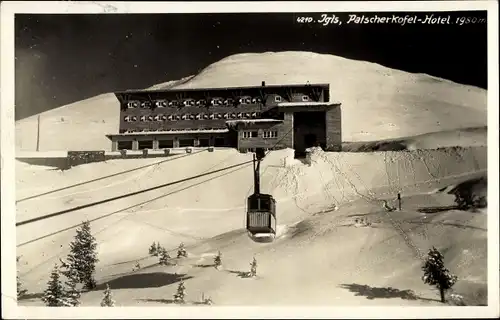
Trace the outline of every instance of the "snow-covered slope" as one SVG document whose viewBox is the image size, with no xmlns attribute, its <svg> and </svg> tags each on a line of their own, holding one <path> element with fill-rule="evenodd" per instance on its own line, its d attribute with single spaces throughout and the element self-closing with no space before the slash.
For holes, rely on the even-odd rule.
<svg viewBox="0 0 500 320">
<path fill-rule="evenodd" d="M 486 218 L 484 212 L 472 213 L 446 209 L 453 204 L 453 195 L 435 190 L 448 190 L 464 181 L 486 175 L 487 151 L 485 146 L 486 91 L 419 74 L 411 74 L 368 63 L 327 55 L 299 52 L 233 55 L 208 67 L 198 75 L 154 87 L 200 87 L 254 85 L 265 79 L 268 84 L 316 82 L 330 82 L 332 99 L 343 102 L 343 141 L 370 141 L 364 146 L 350 144 L 354 152 L 326 153 L 314 148 L 310 165 L 293 159 L 293 150 L 272 151 L 265 159 L 261 169 L 262 191 L 273 194 L 277 201 L 278 240 L 267 244 L 251 242 L 244 230 L 246 199 L 253 189 L 251 164 L 171 185 L 165 184 L 251 160 L 252 155 L 230 150 L 196 153 L 183 158 L 115 160 L 78 166 L 64 172 L 16 161 L 17 222 L 59 212 L 59 216 L 16 227 L 21 280 L 32 295 L 43 291 L 53 265 L 66 255 L 77 224 L 88 218 L 98 242 L 99 262 L 96 273 L 99 289 L 82 296 L 83 305 L 98 305 L 105 283 L 109 284 L 119 305 L 164 305 L 169 303 L 181 277 L 185 277 L 189 301 L 198 300 L 203 292 L 212 297 L 216 304 L 298 304 L 359 305 L 372 304 L 435 305 L 438 295 L 421 282 L 416 248 L 423 253 L 433 245 L 444 251 L 447 266 L 460 277 L 456 289 L 472 304 L 484 303 L 486 282 Z M 109 143 L 103 134 L 118 131 L 118 103 L 111 93 L 47 112 L 42 115 L 41 150 L 108 149 Z M 186 244 L 190 256 L 172 267 L 161 267 L 146 253 L 154 240 L 173 251 L 181 241 Z M 16 130 L 17 149 L 34 150 L 36 121 L 34 117 L 17 122 Z M 359 152 L 383 139 L 400 139 L 407 150 L 395 152 Z M 398 191 L 403 195 L 403 210 L 387 214 L 382 208 L 382 200 L 387 198 L 392 206 Z M 241 280 L 239 273 L 247 270 L 254 254 L 258 261 L 258 278 Z M 210 267 L 214 255 L 219 249 L 223 255 L 224 270 L 218 271 Z M 366 217 L 373 225 L 359 228 L 355 218 Z M 26 200 L 21 199 L 59 188 L 64 190 Z M 42 305 L 39 299 L 20 301 L 26 305 Z M 398 232 L 400 226 L 411 239 L 411 244 Z M 166 186 L 146 192 L 140 191 L 161 185 Z M 131 271 L 138 261 L 142 270 Z M 451 148 L 459 143 L 466 148 Z"/>
<path fill-rule="evenodd" d="M 412 289 L 429 299 L 434 295 L 415 278 L 408 277 L 418 269 L 418 260 L 411 260 L 413 254 L 381 209 L 381 198 L 393 199 L 398 191 L 402 191 L 406 211 L 394 213 L 396 219 L 404 220 L 407 228 L 426 222 L 428 237 L 414 236 L 419 248 L 424 251 L 431 245 L 454 249 L 456 253 L 449 259 L 467 259 L 460 250 L 467 250 L 477 259 L 468 261 L 471 276 L 484 286 L 486 231 L 486 219 L 481 215 L 473 216 L 466 213 L 447 216 L 447 224 L 427 221 L 417 209 L 433 205 L 450 205 L 453 199 L 445 194 L 429 194 L 415 202 L 416 196 L 484 174 L 486 167 L 486 148 L 467 148 L 402 152 L 326 153 L 314 149 L 311 166 L 290 158 L 291 150 L 273 151 L 264 161 L 262 171 L 262 190 L 273 194 L 277 198 L 279 233 L 285 236 L 273 244 L 255 244 L 243 233 L 246 197 L 252 192 L 252 175 L 250 166 L 238 168 L 90 207 L 68 212 L 54 218 L 17 227 L 18 255 L 23 255 L 20 271 L 26 287 L 32 292 L 40 292 L 44 289 L 50 269 L 67 253 L 67 246 L 74 234 L 73 226 L 85 219 L 103 218 L 91 223 L 99 245 L 99 262 L 97 276 L 100 283 L 110 281 L 122 305 L 155 303 L 155 299 L 167 299 L 177 286 L 170 283 L 170 273 L 186 274 L 188 290 L 197 298 L 202 291 L 214 297 L 218 304 L 244 303 L 271 304 L 298 302 L 305 289 L 308 297 L 303 303 L 364 304 L 366 298 L 353 298 L 344 285 L 392 286 L 401 290 Z M 131 193 L 249 160 L 252 154 L 240 154 L 234 150 L 220 150 L 213 153 L 206 152 L 163 163 L 159 159 L 121 160 L 79 166 L 63 172 L 51 170 L 34 170 L 30 166 L 17 161 L 18 199 L 149 164 L 149 167 L 18 203 L 16 220 L 20 221 Z M 173 250 L 181 241 L 187 244 L 192 257 L 176 267 L 166 268 L 155 266 L 156 260 L 147 258 L 147 249 L 154 240 Z M 259 257 L 260 278 L 254 283 L 228 271 L 245 271 L 254 254 Z M 383 220 L 376 229 L 351 227 L 355 215 L 374 214 L 375 218 Z M 223 252 L 228 270 L 221 272 L 195 266 L 209 263 L 218 249 Z M 86 304 L 97 304 L 100 292 L 92 292 L 83 297 Z M 143 276 L 130 273 L 137 260 L 144 266 L 154 265 L 142 270 Z M 233 295 L 238 286 L 249 286 L 239 295 Z M 419 299 L 402 302 L 410 304 L 429 303 Z M 66 229 L 69 230 L 35 241 L 29 241 Z M 408 264 L 397 270 L 390 269 L 406 260 Z M 388 303 L 402 303 L 401 299 L 390 299 Z M 466 276 L 461 267 L 457 267 L 464 280 Z M 339 211 L 330 211 L 334 205 L 339 205 Z M 146 288 L 151 281 L 159 283 Z M 441 219 L 437 213 L 432 219 Z"/>
<path fill-rule="evenodd" d="M 264 80 L 269 84 L 330 83 L 331 99 L 342 103 L 343 141 L 370 141 L 384 139 L 407 137 L 420 134 L 461 128 L 486 126 L 487 122 L 486 91 L 479 88 L 458 84 L 424 74 L 413 74 L 384 67 L 377 64 L 353 60 L 331 55 L 306 52 L 269 52 L 263 53 L 233 55 L 211 65 L 195 76 L 156 85 L 152 89 L 258 85 Z M 119 109 L 118 102 L 113 94 L 104 94 L 96 97 L 48 111 L 41 115 L 40 151 L 63 150 L 100 149 L 109 150 L 111 142 L 103 135 L 118 132 L 118 119 Z M 37 117 L 33 116 L 16 122 L 16 145 L 18 150 L 35 150 L 36 140 Z"/>
</svg>

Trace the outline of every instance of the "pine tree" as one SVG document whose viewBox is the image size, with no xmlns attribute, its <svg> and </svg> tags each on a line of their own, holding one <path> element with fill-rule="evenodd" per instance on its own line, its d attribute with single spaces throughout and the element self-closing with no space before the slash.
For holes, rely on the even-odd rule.
<svg viewBox="0 0 500 320">
<path fill-rule="evenodd" d="M 113 307 L 115 306 L 115 302 L 112 298 L 111 290 L 110 289 L 108 283 L 104 292 L 104 296 L 101 302 L 101 306 L 104 307 Z"/>
<path fill-rule="evenodd" d="M 252 262 L 250 264 L 251 268 L 249 274 L 250 277 L 255 277 L 257 273 L 257 262 L 255 258 L 256 257 L 254 257 Z"/>
<path fill-rule="evenodd" d="M 80 292 L 77 288 L 78 282 L 78 274 L 75 269 L 71 270 L 70 268 L 69 272 L 69 276 L 65 283 L 67 287 L 64 300 L 66 306 L 75 307 L 80 305 L 80 301 L 79 301 L 81 296 Z"/>
<path fill-rule="evenodd" d="M 159 249 L 157 245 L 156 246 L 156 242 L 152 242 L 154 243 L 150 246 L 149 250 L 149 254 L 153 256 L 158 256 L 158 249 Z"/>
<path fill-rule="evenodd" d="M 17 297 L 18 299 L 24 296 L 27 292 L 27 290 L 22 287 L 22 284 L 18 273 L 19 271 L 17 270 L 16 280 L 17 282 Z M 20 260 L 20 256 L 16 257 L 16 262 L 19 262 Z"/>
<path fill-rule="evenodd" d="M 70 254 L 68 255 L 67 262 L 61 261 L 64 269 L 63 274 L 69 278 L 74 269 L 76 272 L 78 281 L 84 284 L 84 289 L 94 289 L 96 286 L 96 282 L 93 275 L 97 261 L 99 261 L 97 257 L 97 245 L 95 237 L 91 234 L 90 223 L 89 221 L 84 221 L 81 227 L 77 229 L 75 237 L 72 243 L 70 243 Z"/>
<path fill-rule="evenodd" d="M 170 263 L 169 261 L 171 257 L 170 256 L 165 248 L 161 247 L 159 251 L 159 264 L 162 265 L 169 265 Z"/>
<path fill-rule="evenodd" d="M 219 251 L 218 250 L 218 254 L 215 256 L 214 261 L 215 268 L 217 269 L 222 265 L 221 256 L 221 252 Z"/>
<path fill-rule="evenodd" d="M 181 242 L 178 248 L 177 257 L 177 258 L 186 257 L 187 257 L 187 252 L 184 247 L 184 244 L 182 243 Z"/>
<path fill-rule="evenodd" d="M 174 301 L 177 303 L 185 303 L 185 297 L 186 293 L 184 283 L 185 282 L 181 281 L 178 286 L 176 294 L 174 294 Z"/>
<path fill-rule="evenodd" d="M 445 292 L 450 289 L 457 282 L 457 278 L 454 274 L 453 276 L 448 269 L 444 267 L 443 256 L 435 247 L 431 247 L 433 248 L 429 250 L 428 255 L 422 267 L 424 274 L 422 278 L 423 282 L 430 285 L 436 286 L 440 292 L 441 300 L 442 303 L 445 303 Z"/>
<path fill-rule="evenodd" d="M 44 292 L 44 296 L 43 294 L 42 301 L 48 306 L 52 306 L 59 307 L 65 305 L 65 292 L 60 280 L 59 270 L 56 264 L 51 273 L 50 279 L 48 282 L 48 288 Z"/>
</svg>

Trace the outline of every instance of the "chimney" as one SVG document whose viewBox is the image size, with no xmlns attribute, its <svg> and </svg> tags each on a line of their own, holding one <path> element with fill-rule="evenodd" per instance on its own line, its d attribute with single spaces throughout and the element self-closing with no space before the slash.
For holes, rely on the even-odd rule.
<svg viewBox="0 0 500 320">
<path fill-rule="evenodd" d="M 266 84 L 265 81 L 262 81 L 261 84 L 262 87 L 265 87 Z"/>
</svg>

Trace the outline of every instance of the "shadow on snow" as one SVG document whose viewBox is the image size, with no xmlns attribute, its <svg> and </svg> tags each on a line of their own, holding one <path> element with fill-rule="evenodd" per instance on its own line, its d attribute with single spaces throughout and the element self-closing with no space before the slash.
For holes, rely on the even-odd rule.
<svg viewBox="0 0 500 320">
<path fill-rule="evenodd" d="M 186 276 L 186 274 L 176 274 L 161 272 L 156 272 L 152 273 L 143 273 L 131 274 L 120 277 L 114 279 L 98 285 L 95 290 L 104 290 L 108 284 L 111 289 L 126 289 L 149 288 L 160 287 L 169 285 L 178 282 L 182 280 L 186 280 L 192 278 L 191 276 Z"/>
</svg>

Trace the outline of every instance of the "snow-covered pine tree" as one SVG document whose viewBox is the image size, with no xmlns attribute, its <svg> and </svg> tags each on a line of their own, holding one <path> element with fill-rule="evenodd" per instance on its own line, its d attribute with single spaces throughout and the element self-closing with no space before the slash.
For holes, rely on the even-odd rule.
<svg viewBox="0 0 500 320">
<path fill-rule="evenodd" d="M 69 276 L 66 281 L 65 284 L 67 287 L 65 294 L 64 303 L 65 301 L 65 306 L 76 307 L 80 305 L 80 301 L 81 296 L 80 292 L 77 287 L 78 283 L 79 283 L 77 270 L 71 269 L 70 269 L 68 274 Z"/>
<path fill-rule="evenodd" d="M 423 266 L 421 267 L 424 272 L 422 279 L 424 283 L 437 287 L 440 292 L 441 300 L 442 303 L 445 303 L 445 292 L 450 289 L 457 282 L 457 278 L 454 274 L 453 276 L 448 269 L 444 267 L 443 259 L 443 255 L 433 246 L 429 251 Z"/>
<path fill-rule="evenodd" d="M 47 306 L 52 307 L 60 307 L 65 305 L 65 292 L 60 280 L 60 276 L 59 271 L 57 264 L 56 264 L 51 273 L 50 279 L 48 282 L 48 286 L 43 295 L 42 300 Z"/>
<path fill-rule="evenodd" d="M 152 242 L 154 243 L 150 246 L 149 250 L 149 254 L 153 256 L 158 256 L 158 249 L 159 249 L 156 244 L 156 242 Z"/>
<path fill-rule="evenodd" d="M 63 274 L 69 278 L 72 269 L 76 270 L 78 277 L 78 281 L 83 284 L 85 289 L 94 289 L 96 286 L 96 282 L 94 278 L 95 267 L 97 262 L 99 261 L 97 257 L 97 245 L 95 237 L 91 234 L 90 221 L 84 221 L 81 226 L 81 227 L 76 230 L 76 234 L 74 239 L 70 244 L 70 252 L 65 263 L 61 260 L 64 269 Z"/>
<path fill-rule="evenodd" d="M 249 274 L 250 277 L 255 277 L 257 273 L 257 262 L 255 257 L 254 257 L 252 262 L 250 264 L 251 268 Z"/>
<path fill-rule="evenodd" d="M 174 301 L 177 303 L 185 303 L 185 298 L 186 292 L 185 288 L 184 283 L 185 282 L 181 281 L 178 286 L 177 291 L 174 295 Z"/>
<path fill-rule="evenodd" d="M 218 269 L 222 264 L 221 256 L 221 252 L 219 251 L 218 250 L 218 254 L 215 256 L 214 261 L 215 268 Z"/>
<path fill-rule="evenodd" d="M 27 290 L 22 287 L 22 284 L 19 276 L 19 272 L 17 268 L 16 274 L 17 273 L 16 277 L 17 285 L 17 297 L 18 299 L 23 297 L 27 292 Z M 19 262 L 20 260 L 20 256 L 16 257 L 16 262 Z"/>
<path fill-rule="evenodd" d="M 180 243 L 179 248 L 178 246 L 177 258 L 186 257 L 187 257 L 187 251 L 185 250 L 184 243 Z"/>
<path fill-rule="evenodd" d="M 159 264 L 162 265 L 169 265 L 170 263 L 170 261 L 169 261 L 171 257 L 170 256 L 165 248 L 161 247 L 159 250 Z"/>
<path fill-rule="evenodd" d="M 115 302 L 112 298 L 111 290 L 110 289 L 108 283 L 104 292 L 104 296 L 101 302 L 101 307 L 113 307 L 115 306 Z"/>
</svg>

